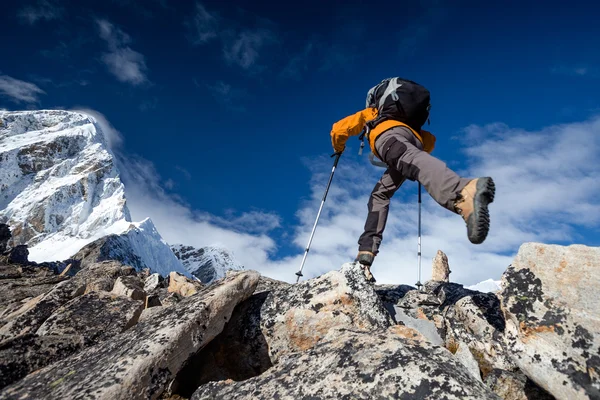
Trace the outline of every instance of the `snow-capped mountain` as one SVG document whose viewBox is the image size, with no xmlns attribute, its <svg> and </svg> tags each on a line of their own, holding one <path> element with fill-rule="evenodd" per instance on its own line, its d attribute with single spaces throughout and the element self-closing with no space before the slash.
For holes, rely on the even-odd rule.
<svg viewBox="0 0 600 400">
<path fill-rule="evenodd" d="M 471 286 L 466 287 L 466 289 L 479 291 L 485 293 L 490 292 L 494 292 L 502 289 L 501 282 L 502 281 L 498 280 L 489 279 L 484 281 L 483 281 Z"/>
<path fill-rule="evenodd" d="M 11 245 L 25 244 L 29 245 L 29 259 L 37 262 L 66 260 L 86 245 L 108 235 L 118 235 L 141 261 L 136 267 L 144 265 L 154 271 L 164 274 L 173 270 L 188 274 L 182 264 L 174 255 L 166 242 L 162 239 L 149 219 L 139 223 L 132 223 L 125 197 L 124 186 L 120 179 L 114 156 L 108 146 L 103 133 L 93 117 L 78 112 L 42 110 L 14 112 L 0 111 L 0 221 L 9 225 L 12 232 Z"/>
<path fill-rule="evenodd" d="M 234 257 L 227 249 L 213 246 L 209 246 L 198 249 L 192 246 L 178 244 L 171 246 L 172 250 L 188 271 L 202 282 L 206 284 L 219 279 L 223 278 L 228 270 L 241 270 L 245 268 L 236 261 Z"/>
</svg>

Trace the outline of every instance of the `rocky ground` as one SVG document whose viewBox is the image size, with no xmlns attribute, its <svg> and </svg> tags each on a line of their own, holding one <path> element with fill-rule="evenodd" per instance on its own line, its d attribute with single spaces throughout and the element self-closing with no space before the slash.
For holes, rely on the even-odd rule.
<svg viewBox="0 0 600 400">
<path fill-rule="evenodd" d="M 439 280 L 427 282 L 422 292 L 410 286 L 371 286 L 359 270 L 352 262 L 317 278 L 292 285 L 267 278 L 251 270 L 235 271 L 207 286 L 173 272 L 167 279 L 114 261 L 78 263 L 76 259 L 68 265 L 28 263 L 26 246 L 6 249 L 6 229 L 0 228 L 0 399 L 390 399 L 600 399 L 600 249 L 581 246 L 567 247 L 525 243 L 502 279 L 502 292 L 480 293 L 449 282 L 447 273 L 434 274 Z"/>
</svg>

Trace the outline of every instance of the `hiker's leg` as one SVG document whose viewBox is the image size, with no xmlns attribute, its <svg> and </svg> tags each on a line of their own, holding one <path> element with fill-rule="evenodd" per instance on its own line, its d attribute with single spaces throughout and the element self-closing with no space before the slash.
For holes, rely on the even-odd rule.
<svg viewBox="0 0 600 400">
<path fill-rule="evenodd" d="M 462 189 L 468 184 L 471 179 L 463 178 L 447 167 L 445 163 L 422 150 L 422 145 L 410 130 L 402 127 L 396 127 L 383 134 L 377 141 L 377 151 L 382 157 L 384 162 L 396 170 L 407 179 L 420 182 L 436 202 L 455 213 L 454 202 Z"/>
<path fill-rule="evenodd" d="M 372 191 L 368 203 L 368 213 L 364 228 L 364 232 L 360 237 L 358 242 L 359 246 L 359 251 L 367 251 L 376 255 L 380 246 L 388 215 L 390 200 L 394 194 L 405 180 L 401 173 L 391 168 L 386 170 Z"/>
</svg>

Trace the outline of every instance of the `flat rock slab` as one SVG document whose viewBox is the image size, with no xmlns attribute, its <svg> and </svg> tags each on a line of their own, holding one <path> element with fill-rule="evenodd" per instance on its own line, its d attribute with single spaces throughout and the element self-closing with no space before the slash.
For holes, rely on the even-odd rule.
<svg viewBox="0 0 600 400">
<path fill-rule="evenodd" d="M 91 292 L 74 299 L 58 309 L 40 326 L 36 333 L 40 335 L 73 335 L 78 334 L 83 336 L 87 347 L 100 342 L 119 334 L 132 326 L 137 322 L 144 307 L 143 303 L 127 297 L 105 292 Z"/>
<path fill-rule="evenodd" d="M 512 265 L 503 276 L 502 304 L 507 314 L 507 330 L 506 341 L 512 352 L 514 361 L 526 375 L 558 399 L 600 399 L 600 296 L 597 291 L 600 286 L 600 248 L 577 245 L 565 246 L 529 243 L 522 245 Z"/>
<path fill-rule="evenodd" d="M 4 389 L 0 394 L 0 399 L 98 399 L 115 400 L 154 399 L 158 398 L 189 357 L 220 333 L 236 305 L 250 296 L 254 291 L 260 276 L 256 271 L 244 271 L 227 278 L 184 300 L 177 305 L 163 310 L 154 318 L 138 324 L 131 329 L 109 340 L 87 349 L 74 356 L 49 366 Z"/>
<path fill-rule="evenodd" d="M 82 294 L 85 290 L 85 286 L 81 286 L 71 280 L 67 280 L 56 285 L 47 293 L 41 296 L 27 311 L 12 319 L 0 328 L 0 341 L 11 339 L 17 336 L 29 333 L 34 333 L 53 312 L 72 299 Z"/>
<path fill-rule="evenodd" d="M 12 383 L 17 381 L 32 372 L 75 353 L 83 348 L 84 341 L 81 335 L 41 336 L 28 334 L 0 343 L 0 389 Z"/>
<path fill-rule="evenodd" d="M 445 348 L 430 345 L 417 331 L 401 326 L 395 326 L 389 329 L 370 332 L 353 331 L 341 329 L 335 330 L 309 350 L 286 355 L 273 367 L 261 375 L 241 382 L 227 381 L 206 383 L 194 393 L 192 400 L 221 399 L 388 399 L 500 399 L 482 383 L 470 376 Z"/>
</svg>

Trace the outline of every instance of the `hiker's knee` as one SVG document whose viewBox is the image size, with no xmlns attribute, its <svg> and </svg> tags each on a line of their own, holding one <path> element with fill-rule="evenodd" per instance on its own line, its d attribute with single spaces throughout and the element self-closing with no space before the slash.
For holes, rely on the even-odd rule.
<svg viewBox="0 0 600 400">
<path fill-rule="evenodd" d="M 406 152 L 408 148 L 406 144 L 400 141 L 396 140 L 390 140 L 386 145 L 383 152 L 382 156 L 383 160 L 387 165 L 391 166 L 395 166 L 402 157 Z"/>
</svg>

